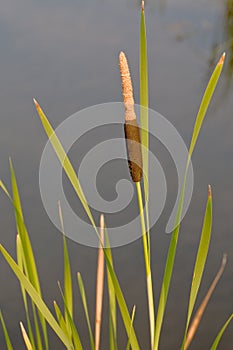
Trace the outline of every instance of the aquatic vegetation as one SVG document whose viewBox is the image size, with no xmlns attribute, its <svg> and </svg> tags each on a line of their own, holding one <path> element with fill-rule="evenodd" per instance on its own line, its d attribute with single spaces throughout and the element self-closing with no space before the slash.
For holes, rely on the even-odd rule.
<svg viewBox="0 0 233 350">
<path fill-rule="evenodd" d="M 180 229 L 180 221 L 183 205 L 187 174 L 200 131 L 224 64 L 225 54 L 221 56 L 211 76 L 202 99 L 195 123 L 190 144 L 183 185 L 176 218 L 176 224 L 171 236 L 160 294 L 157 312 L 154 306 L 154 295 L 151 268 L 151 255 L 149 221 L 149 188 L 150 178 L 148 162 L 149 135 L 148 131 L 148 76 L 146 30 L 144 7 L 143 3 L 141 14 L 140 43 L 140 128 L 134 112 L 133 90 L 127 61 L 124 53 L 120 53 L 120 66 L 122 81 L 123 98 L 125 107 L 125 133 L 128 152 L 130 172 L 138 195 L 138 203 L 141 221 L 141 234 L 143 246 L 148 304 L 148 316 L 150 331 L 150 347 L 154 350 L 159 350 L 160 335 L 164 317 L 177 248 Z M 14 168 L 10 161 L 11 180 L 12 188 L 11 194 L 1 180 L 0 186 L 13 205 L 17 230 L 16 243 L 17 260 L 15 261 L 4 247 L 0 245 L 1 253 L 20 282 L 21 290 L 26 316 L 27 325 L 20 324 L 23 338 L 27 349 L 49 349 L 49 341 L 47 331 L 47 324 L 51 327 L 66 348 L 72 350 L 82 349 L 82 338 L 74 321 L 73 306 L 73 287 L 61 205 L 58 206 L 59 216 L 63 233 L 64 265 L 64 286 L 59 285 L 63 303 L 63 310 L 54 302 L 55 316 L 48 308 L 43 298 L 34 255 L 28 232 L 25 223 Z M 89 333 L 90 348 L 98 350 L 100 346 L 100 342 L 104 280 L 104 270 L 106 265 L 109 309 L 109 349 L 114 350 L 118 348 L 117 317 L 117 309 L 119 309 L 128 338 L 126 348 L 136 350 L 141 348 L 134 326 L 135 306 L 130 313 L 114 268 L 112 254 L 103 213 L 100 217 L 100 231 L 94 219 L 78 178 L 71 163 L 45 114 L 36 100 L 33 100 L 43 127 L 59 160 L 93 227 L 93 234 L 97 234 L 99 239 L 96 293 L 95 331 L 92 328 L 84 284 L 81 275 L 77 273 L 77 281 L 80 292 Z M 226 259 L 225 255 L 218 272 L 196 314 L 192 316 L 204 271 L 211 238 L 212 220 L 212 191 L 209 185 L 201 235 L 195 263 L 190 291 L 185 329 L 181 349 L 187 349 L 192 340 L 208 302 L 224 270 Z M 220 330 L 210 350 L 216 349 L 227 326 L 233 318 L 232 313 Z M 0 317 L 8 350 L 13 349 L 3 317 L 0 312 Z M 145 216 L 143 210 L 145 206 Z"/>
</svg>

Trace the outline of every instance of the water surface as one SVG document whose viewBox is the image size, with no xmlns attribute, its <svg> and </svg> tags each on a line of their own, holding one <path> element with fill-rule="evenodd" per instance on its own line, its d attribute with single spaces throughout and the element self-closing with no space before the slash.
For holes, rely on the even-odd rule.
<svg viewBox="0 0 233 350">
<path fill-rule="evenodd" d="M 0 20 L 0 45 L 1 49 L 0 70 L 1 82 L 0 95 L 1 117 L 0 140 L 0 177 L 10 187 L 8 157 L 12 157 L 19 183 L 27 225 L 35 252 L 44 295 L 50 308 L 54 299 L 60 301 L 56 280 L 62 280 L 62 237 L 52 224 L 44 211 L 39 194 L 38 173 L 40 158 L 46 139 L 32 103 L 32 97 L 36 97 L 43 107 L 52 124 L 56 127 L 68 116 L 85 107 L 106 102 L 121 101 L 121 92 L 118 61 L 119 50 L 125 50 L 129 59 L 135 91 L 135 101 L 139 102 L 138 67 L 140 7 L 139 2 L 103 0 L 87 1 L 28 1 L 4 0 L 1 5 Z M 178 349 L 181 342 L 185 319 L 191 275 L 200 234 L 207 193 L 207 186 L 210 182 L 213 188 L 214 210 L 213 235 L 207 264 L 198 302 L 202 299 L 219 266 L 224 252 L 228 253 L 228 266 L 210 302 L 195 339 L 190 349 L 208 349 L 213 341 L 216 334 L 233 309 L 233 281 L 232 277 L 233 245 L 232 230 L 233 226 L 232 209 L 233 205 L 232 166 L 233 134 L 232 111 L 233 107 L 232 88 L 232 7 L 226 8 L 225 3 L 202 0 L 151 1 L 146 4 L 149 62 L 150 106 L 168 118 L 178 130 L 188 145 L 199 104 L 210 74 L 222 51 L 226 50 L 228 55 L 223 75 L 205 121 L 193 159 L 195 178 L 194 193 L 190 208 L 182 225 L 178 251 L 161 341 L 161 349 Z M 144 272 L 141 241 L 137 241 L 129 245 L 114 249 L 114 256 L 116 269 L 130 309 L 137 304 L 137 313 L 135 324 L 143 350 L 149 349 Z M 177 178 L 174 165 L 162 147 L 158 148 L 158 156 L 167 174 L 169 194 L 164 213 L 152 232 L 152 262 L 157 301 L 170 237 L 164 234 L 165 225 L 175 199 Z M 1 282 L 0 303 L 14 346 L 18 350 L 24 349 L 19 329 L 19 320 L 25 320 L 18 282 L 1 257 L 0 270 Z M 69 241 L 73 275 L 78 271 L 82 273 L 87 292 L 92 320 L 94 315 L 95 291 L 96 250 Z M 3 193 L 0 198 L 1 204 L 1 242 L 13 255 L 15 250 L 15 229 L 12 208 Z M 86 350 L 89 346 L 84 318 L 78 288 L 75 288 L 76 314 L 80 319 L 78 327 Z M 221 342 L 220 349 L 230 350 L 233 342 L 232 326 L 230 326 Z M 105 301 L 102 349 L 108 349 L 107 304 Z M 125 347 L 126 339 L 123 327 L 119 325 L 119 350 Z M 56 337 L 51 336 L 51 349 L 64 349 Z M 79 162 L 75 149 L 71 153 L 74 162 Z M 1 348 L 5 346 L 2 331 L 0 337 Z M 112 188 L 116 184 L 112 178 Z M 128 176 L 127 172 L 121 176 Z"/>
</svg>

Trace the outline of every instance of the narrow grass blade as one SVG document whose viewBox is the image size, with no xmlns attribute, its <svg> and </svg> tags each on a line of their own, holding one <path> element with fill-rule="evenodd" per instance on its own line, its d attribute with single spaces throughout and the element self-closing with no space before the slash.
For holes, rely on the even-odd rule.
<svg viewBox="0 0 233 350">
<path fill-rule="evenodd" d="M 33 334 L 31 322 L 29 314 L 28 304 L 27 299 L 26 292 L 22 284 L 20 284 L 21 288 L 21 290 L 24 306 L 26 317 L 30 341 L 34 350 L 36 349 L 35 344 L 34 336 Z M 22 272 L 24 272 L 24 267 L 25 263 L 24 262 L 24 256 L 22 247 L 19 234 L 17 234 L 16 239 L 16 247 L 17 259 L 18 265 Z"/>
<path fill-rule="evenodd" d="M 35 106 L 45 131 L 62 166 L 73 187 L 87 214 L 89 219 L 95 230 L 97 233 L 97 229 L 92 215 L 84 194 L 81 187 L 80 183 L 71 163 L 63 148 L 61 143 L 55 133 L 51 125 L 48 120 L 43 111 L 36 100 L 34 99 Z"/>
<path fill-rule="evenodd" d="M 38 113 L 40 117 L 45 130 L 56 153 L 72 185 L 76 191 L 82 203 L 88 214 L 90 220 L 98 236 L 99 235 L 95 225 L 94 220 L 91 213 L 82 191 L 77 177 L 70 162 L 67 157 L 61 144 L 54 132 L 51 126 L 43 112 L 40 107 L 38 103 L 34 100 Z M 131 321 L 124 298 L 117 279 L 109 260 L 109 252 L 104 250 L 105 258 L 107 262 L 108 269 L 110 272 L 111 280 L 112 280 L 115 292 L 120 309 L 124 324 L 129 337 L 130 325 Z M 137 340 L 136 335 L 133 328 L 131 338 L 131 344 L 135 350 L 139 349 L 138 341 Z"/>
<path fill-rule="evenodd" d="M 0 251 L 9 265 L 16 276 L 27 292 L 43 316 L 60 339 L 69 350 L 74 350 L 73 346 L 62 330 L 57 322 L 44 302 L 32 284 L 28 279 L 22 272 L 21 270 L 16 263 L 2 245 L 0 245 Z"/>
<path fill-rule="evenodd" d="M 132 311 L 131 320 L 131 328 L 132 328 L 135 316 L 136 307 L 135 304 Z M 129 338 L 127 343 L 126 350 L 130 350 L 130 338 Z"/>
<path fill-rule="evenodd" d="M 100 342 L 101 327 L 102 315 L 103 294 L 104 284 L 104 255 L 103 251 L 104 241 L 104 218 L 103 214 L 101 214 L 100 219 L 100 238 L 102 241 L 102 245 L 101 242 L 99 243 L 98 254 L 97 270 L 96 287 L 96 307 L 95 326 L 95 350 L 99 350 Z"/>
<path fill-rule="evenodd" d="M 2 313 L 0 310 L 0 319 L 2 326 L 4 335 L 7 348 L 7 350 L 13 350 L 12 343 L 11 343 L 7 329 L 2 315 Z"/>
<path fill-rule="evenodd" d="M 217 64 L 215 69 L 210 79 L 207 87 L 203 96 L 194 127 L 194 128 L 190 145 L 189 153 L 191 157 L 197 141 L 200 131 L 202 125 L 208 108 L 214 92 L 221 73 L 223 66 L 225 58 L 225 53 L 223 53 L 218 63 Z"/>
<path fill-rule="evenodd" d="M 140 216 L 141 221 L 142 239 L 143 243 L 144 255 L 146 273 L 147 291 L 148 305 L 149 315 L 150 331 L 151 349 L 153 349 L 154 335 L 155 324 L 154 305 L 153 287 L 152 280 L 152 276 L 151 271 L 149 254 L 148 243 L 146 236 L 146 230 L 144 216 L 143 207 L 143 203 L 141 189 L 141 184 L 138 182 L 136 185 L 138 197 L 138 201 Z"/>
<path fill-rule="evenodd" d="M 144 250 L 145 265 L 146 269 L 147 289 L 149 316 L 150 327 L 151 349 L 153 349 L 154 338 L 155 320 L 153 286 L 150 262 L 150 234 L 149 211 L 149 147 L 149 121 L 148 110 L 149 104 L 148 81 L 148 70 L 147 47 L 147 40 L 144 7 L 144 1 L 142 1 L 142 5 L 140 29 L 140 112 L 141 134 L 143 169 L 143 182 L 144 186 L 145 208 L 146 225 L 145 223 L 144 214 L 142 209 L 143 205 L 140 184 L 137 185 L 140 213 L 142 228 L 142 235 Z"/>
<path fill-rule="evenodd" d="M 55 133 L 38 103 L 34 100 L 35 105 L 46 133 L 47 134 L 52 145 L 71 183 L 82 203 L 93 226 L 98 236 L 99 236 L 96 226 L 88 205 L 85 198 L 78 179 L 72 166 L 62 146 Z M 117 299 L 123 320 L 128 337 L 130 333 L 130 328 L 131 321 L 124 298 L 117 279 L 109 260 L 109 251 L 104 249 L 105 258 L 107 263 L 107 265 L 114 288 Z M 132 329 L 131 340 L 131 344 L 135 350 L 139 349 L 138 343 L 134 329 Z"/>
<path fill-rule="evenodd" d="M 140 27 L 140 83 L 140 113 L 141 135 L 142 150 L 143 168 L 143 180 L 145 200 L 146 229 L 147 233 L 148 255 L 149 260 L 150 258 L 150 234 L 149 211 L 149 130 L 149 118 L 148 111 L 149 103 L 148 80 L 148 70 L 147 47 L 147 43 L 146 26 L 144 8 L 144 1 L 142 1 L 142 5 Z"/>
<path fill-rule="evenodd" d="M 66 335 L 70 340 L 71 341 L 72 341 L 71 334 L 70 335 L 70 330 L 67 329 L 67 325 L 65 320 L 60 309 L 57 304 L 55 300 L 54 302 L 54 307 L 56 314 L 58 322 L 61 328 Z"/>
<path fill-rule="evenodd" d="M 24 305 L 24 306 L 28 328 L 29 337 L 31 345 L 34 350 L 36 349 L 34 337 L 32 329 L 27 300 L 26 292 L 22 284 L 19 285 L 21 285 L 21 289 Z M 18 265 L 22 272 L 24 273 L 25 267 L 25 262 L 24 255 L 20 238 L 19 234 L 17 234 L 16 241 L 16 245 L 17 257 Z M 34 303 L 32 301 L 32 307 L 34 323 L 36 336 L 37 345 L 37 349 L 39 350 L 43 350 L 42 342 L 41 337 L 36 310 Z"/>
<path fill-rule="evenodd" d="M 73 317 L 73 298 L 72 285 L 72 281 L 70 263 L 68 250 L 67 246 L 63 220 L 61 207 L 59 202 L 58 208 L 59 206 L 59 214 L 61 226 L 63 234 L 63 244 L 64 264 L 64 297 L 67 308 L 72 319 Z M 69 320 L 68 315 L 66 311 L 66 308 L 64 306 L 64 311 L 66 324 L 69 330 Z"/>
<path fill-rule="evenodd" d="M 72 280 L 71 275 L 69 258 L 65 235 L 63 235 L 64 255 L 64 297 L 66 302 L 67 308 L 71 317 L 73 318 L 73 305 L 72 286 Z M 66 309 L 64 310 L 66 323 L 68 326 L 69 322 L 69 319 L 67 314 Z"/>
<path fill-rule="evenodd" d="M 140 349 L 136 335 L 134 329 L 131 324 L 131 318 L 129 314 L 127 306 L 122 292 L 116 275 L 112 266 L 109 255 L 111 254 L 110 252 L 110 248 L 105 248 L 104 251 L 105 259 L 107 267 L 112 283 L 113 284 L 116 297 L 125 328 L 126 331 L 129 339 L 130 339 L 131 346 L 134 350 L 138 350 Z"/>
<path fill-rule="evenodd" d="M 0 181 L 0 186 L 9 199 L 12 201 L 12 199 L 6 187 L 2 181 L 1 179 Z"/>
<path fill-rule="evenodd" d="M 58 285 L 62 298 L 63 298 L 64 306 L 65 306 L 69 321 L 72 334 L 72 337 L 74 345 L 74 349 L 77 350 L 81 350 L 83 349 L 82 346 L 79 335 L 78 331 L 76 327 L 73 319 L 70 314 L 64 298 L 64 296 L 59 282 L 58 281 Z"/>
<path fill-rule="evenodd" d="M 110 274 L 109 270 L 107 268 L 108 293 L 109 301 L 109 349 L 112 350 L 117 350 L 117 326 L 116 307 L 116 299 L 114 287 Z M 113 270 L 114 270 L 113 261 L 108 235 L 108 233 L 106 228 L 105 226 L 104 235 L 106 243 L 106 246 L 109 250 L 109 260 Z"/>
<path fill-rule="evenodd" d="M 10 159 L 10 167 L 12 187 L 13 203 L 15 211 L 16 224 L 19 235 L 21 240 L 23 256 L 24 256 L 25 267 L 25 271 L 30 281 L 37 291 L 42 298 L 41 291 L 38 274 L 32 248 L 28 233 L 25 225 L 24 220 L 21 203 L 19 193 L 18 187 L 13 166 L 13 165 Z M 44 319 L 43 315 L 39 314 L 45 345 L 45 349 L 47 350 L 49 349 L 47 332 L 45 319 Z"/>
<path fill-rule="evenodd" d="M 35 328 L 35 332 L 36 338 L 37 348 L 35 349 L 39 350 L 43 350 L 42 342 L 41 337 L 39 325 L 38 320 L 35 304 L 33 302 L 32 304 L 33 316 Z"/>
<path fill-rule="evenodd" d="M 218 63 L 211 77 L 204 94 L 199 110 L 194 127 L 191 141 L 189 151 L 189 157 L 187 163 L 181 194 L 179 200 L 175 226 L 174 230 L 173 230 L 168 252 L 164 275 L 161 289 L 158 309 L 156 321 L 155 333 L 154 350 L 158 350 L 160 334 L 164 316 L 167 300 L 171 279 L 174 263 L 175 258 L 178 239 L 180 228 L 180 222 L 182 211 L 184 198 L 184 194 L 188 169 L 192 154 L 194 150 L 200 131 L 202 125 L 210 102 L 221 73 L 224 61 L 225 54 L 223 54 Z"/>
<path fill-rule="evenodd" d="M 25 262 L 25 268 L 29 278 L 31 282 L 39 294 L 41 295 L 41 290 L 36 265 L 32 248 L 28 233 L 25 225 L 23 215 L 20 198 L 17 184 L 14 170 L 12 162 L 10 160 L 10 165 L 11 177 L 12 187 L 13 203 L 15 211 L 16 223 L 22 246 L 22 250 Z"/>
<path fill-rule="evenodd" d="M 160 295 L 158 309 L 157 314 L 155 331 L 154 350 L 158 350 L 159 340 L 165 310 L 170 284 L 173 268 L 174 262 L 177 243 L 180 225 L 178 225 L 173 232 L 172 235 L 169 247 L 167 258 L 164 275 Z M 181 216 L 181 206 L 180 204 L 177 217 L 180 218 Z M 183 199 L 183 192 L 185 191 L 182 191 L 182 201 Z"/>
<path fill-rule="evenodd" d="M 148 201 L 148 149 L 149 145 L 148 122 L 148 102 L 149 98 L 148 89 L 148 73 L 147 50 L 146 27 L 145 21 L 144 6 L 144 1 L 142 1 L 142 6 L 140 26 L 140 85 L 140 113 L 141 135 L 141 142 L 144 147 L 142 147 L 143 165 L 143 171 L 145 182 L 144 180 L 145 197 L 147 203 Z"/>
<path fill-rule="evenodd" d="M 231 315 L 221 329 L 216 338 L 210 350 L 216 350 L 221 339 L 227 327 L 233 318 L 233 314 L 231 314 Z"/>
<path fill-rule="evenodd" d="M 80 290 L 81 297 L 84 309 L 86 319 L 89 333 L 89 336 L 91 348 L 93 350 L 95 349 L 94 339 L 90 322 L 90 320 L 87 303 L 85 290 L 82 278 L 80 273 L 77 274 L 79 288 Z"/>
<path fill-rule="evenodd" d="M 11 177 L 12 181 L 13 199 L 10 195 L 5 185 L 0 180 L 0 186 L 3 190 L 11 202 L 14 208 L 15 212 L 17 230 L 19 232 L 16 237 L 16 248 L 18 265 L 23 274 L 25 272 L 29 279 L 29 272 L 31 272 L 31 279 L 34 284 L 38 290 L 41 294 L 40 288 L 39 281 L 37 273 L 32 249 L 30 241 L 24 222 L 21 204 L 18 189 L 13 167 L 11 160 L 10 161 Z M 35 350 L 35 343 L 31 323 L 29 315 L 27 299 L 26 295 L 25 290 L 22 284 L 20 282 L 23 300 L 29 333 L 30 341 Z M 28 261 L 31 261 L 32 268 L 30 271 L 30 262 L 29 265 L 29 269 L 25 259 L 24 250 L 25 249 L 28 254 Z M 42 318 L 45 328 L 45 338 L 47 335 L 45 321 Z M 23 239 L 24 245 L 24 249 L 21 242 L 21 239 Z M 48 339 L 47 341 L 47 347 L 48 345 Z M 35 279 L 32 277 L 35 276 Z"/>
<path fill-rule="evenodd" d="M 204 220 L 201 237 L 198 251 L 195 265 L 193 275 L 190 297 L 188 312 L 187 323 L 189 323 L 194 306 L 202 278 L 203 273 L 209 248 L 210 240 L 211 236 L 212 222 L 212 198 L 211 187 L 209 186 L 208 194 L 208 198 L 207 202 L 205 215 Z"/>
<path fill-rule="evenodd" d="M 226 265 L 227 257 L 224 253 L 224 255 L 222 261 L 221 266 L 210 287 L 206 295 L 197 311 L 189 328 L 185 343 L 185 350 L 187 350 L 195 334 L 208 303 L 215 289 L 218 282 L 224 271 Z"/>
<path fill-rule="evenodd" d="M 209 185 L 208 193 L 208 197 L 205 214 L 200 242 L 198 250 L 195 264 L 190 292 L 189 304 L 188 309 L 187 317 L 186 326 L 183 342 L 182 349 L 184 349 L 185 342 L 186 340 L 186 336 L 190 321 L 193 310 L 196 300 L 197 296 L 200 286 L 209 249 L 210 240 L 211 236 L 212 222 L 212 197 L 211 188 Z"/>
<path fill-rule="evenodd" d="M 33 350 L 33 348 L 29 338 L 25 329 L 22 322 L 20 322 L 20 326 L 22 334 L 27 350 Z"/>
</svg>

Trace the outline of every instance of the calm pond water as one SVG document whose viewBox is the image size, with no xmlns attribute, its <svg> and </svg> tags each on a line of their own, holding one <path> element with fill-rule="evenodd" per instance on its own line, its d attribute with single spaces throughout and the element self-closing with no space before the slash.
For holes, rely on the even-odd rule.
<svg viewBox="0 0 233 350">
<path fill-rule="evenodd" d="M 0 45 L 1 49 L 0 70 L 1 83 L 0 92 L 1 119 L 0 136 L 0 178 L 10 187 L 8 158 L 12 156 L 20 188 L 27 225 L 35 252 L 44 296 L 50 308 L 54 299 L 61 301 L 56 280 L 62 280 L 62 237 L 50 221 L 42 205 L 39 189 L 39 163 L 46 139 L 32 102 L 32 97 L 38 98 L 52 124 L 57 127 L 64 119 L 82 108 L 105 102 L 121 101 L 121 93 L 118 60 L 119 50 L 124 50 L 129 58 L 135 91 L 135 101 L 139 101 L 138 80 L 140 3 L 134 0 L 57 1 L 2 0 L 0 15 Z M 207 193 L 207 184 L 211 183 L 213 188 L 214 208 L 213 233 L 209 255 L 198 301 L 200 303 L 218 269 L 224 252 L 228 253 L 228 263 L 223 276 L 209 304 L 193 343 L 190 349 L 204 350 L 209 348 L 221 326 L 233 310 L 233 188 L 232 184 L 233 172 L 232 156 L 233 150 L 233 124 L 232 120 L 233 100 L 232 75 L 233 69 L 233 1 L 190 0 L 149 0 L 146 5 L 149 62 L 150 106 L 171 120 L 188 145 L 198 107 L 209 76 L 222 51 L 226 51 L 228 56 L 222 77 L 205 121 L 193 159 L 195 180 L 193 197 L 188 213 L 183 221 L 175 267 L 161 340 L 161 350 L 178 349 L 181 343 L 185 320 L 191 275 L 201 229 Z M 115 266 L 130 309 L 136 304 L 137 309 L 135 324 L 142 349 L 149 349 L 144 269 L 141 243 L 139 240 L 131 244 L 114 249 Z M 170 236 L 164 234 L 167 218 L 172 209 L 176 193 L 177 180 L 174 165 L 164 149 L 158 146 L 158 156 L 167 176 L 169 193 L 164 212 L 152 232 L 152 261 L 157 303 Z M 19 320 L 25 320 L 19 285 L 4 260 L 0 256 L 0 306 L 6 321 L 13 344 L 17 350 L 24 349 L 19 328 Z M 96 250 L 68 241 L 75 284 L 75 272 L 80 271 L 85 282 L 92 321 L 94 315 L 95 293 Z M 12 208 L 5 195 L 1 193 L 0 200 L 1 242 L 15 257 L 15 228 Z M 75 312 L 79 321 L 78 327 L 85 349 L 89 349 L 88 336 L 78 289 L 75 285 Z M 218 349 L 232 350 L 233 336 L 232 325 L 230 325 Z M 102 349 L 108 349 L 107 303 L 105 300 Z M 126 337 L 119 317 L 119 349 L 124 349 L 126 342 Z M 51 333 L 51 349 L 63 349 L 61 343 Z M 0 330 L 0 349 L 5 348 L 3 334 Z M 71 154 L 73 160 L 77 162 L 77 155 L 74 149 Z M 128 177 L 127 171 L 122 175 Z"/>
</svg>

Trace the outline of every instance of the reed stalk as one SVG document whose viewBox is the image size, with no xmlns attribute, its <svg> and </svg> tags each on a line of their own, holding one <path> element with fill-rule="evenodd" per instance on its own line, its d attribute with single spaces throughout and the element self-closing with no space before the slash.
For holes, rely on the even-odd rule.
<svg viewBox="0 0 233 350">
<path fill-rule="evenodd" d="M 125 55 L 122 51 L 119 56 L 120 69 L 122 84 L 122 88 L 123 100 L 125 108 L 125 134 L 128 157 L 129 168 L 132 179 L 136 186 L 138 198 L 138 202 L 140 215 L 142 236 L 144 255 L 144 259 L 146 276 L 147 292 L 149 316 L 150 329 L 151 349 L 153 349 L 154 331 L 155 326 L 154 305 L 153 288 L 149 252 L 149 246 L 147 237 L 147 233 L 144 215 L 142 193 L 140 181 L 142 178 L 142 158 L 141 143 L 139 129 L 134 108 L 133 88 L 127 60 Z"/>
<path fill-rule="evenodd" d="M 97 273 L 96 288 L 96 307 L 95 328 L 95 350 L 99 350 L 100 342 L 101 327 L 102 315 L 103 292 L 104 284 L 104 254 L 103 250 L 104 242 L 104 218 L 103 214 L 101 214 L 100 219 L 100 240 L 98 251 Z"/>
<path fill-rule="evenodd" d="M 224 254 L 222 260 L 221 265 L 205 296 L 195 315 L 194 315 L 192 323 L 190 325 L 187 335 L 185 343 L 184 350 L 188 349 L 191 343 L 199 325 L 205 310 L 210 299 L 222 275 L 225 269 L 225 268 L 227 261 L 227 256 L 228 255 Z"/>
</svg>

